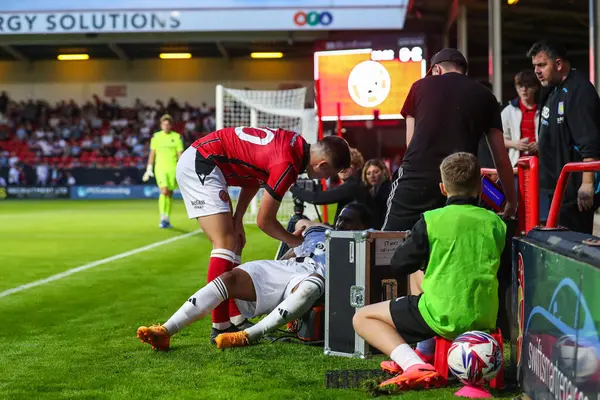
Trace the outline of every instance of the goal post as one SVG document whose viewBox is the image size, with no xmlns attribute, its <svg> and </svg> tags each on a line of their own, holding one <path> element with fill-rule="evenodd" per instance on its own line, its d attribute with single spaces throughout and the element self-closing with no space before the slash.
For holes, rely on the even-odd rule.
<svg viewBox="0 0 600 400">
<path fill-rule="evenodd" d="M 318 126 L 317 116 L 314 108 L 305 108 L 307 87 L 282 90 L 252 90 L 228 88 L 217 84 L 216 89 L 215 120 L 217 129 L 242 126 L 280 128 L 300 133 L 308 143 L 316 143 Z M 287 193 L 282 202 L 277 219 L 285 225 L 293 214 L 294 205 L 291 194 Z M 244 218 L 244 223 L 255 223 L 261 199 L 263 195 L 263 188 L 252 201 Z M 307 205 L 305 215 L 313 220 L 319 217 L 313 206 Z"/>
</svg>

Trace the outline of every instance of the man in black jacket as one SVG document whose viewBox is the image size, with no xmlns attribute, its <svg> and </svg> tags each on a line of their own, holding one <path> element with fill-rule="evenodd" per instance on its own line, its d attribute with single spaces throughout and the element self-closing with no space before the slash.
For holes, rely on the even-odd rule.
<svg viewBox="0 0 600 400">
<path fill-rule="evenodd" d="M 540 195 L 551 197 L 563 167 L 568 162 L 595 161 L 600 159 L 600 99 L 594 87 L 584 75 L 571 67 L 565 47 L 557 43 L 545 40 L 536 43 L 532 46 L 527 55 L 531 57 L 535 72 L 547 95 L 543 96 L 540 124 L 538 150 L 540 162 Z M 569 179 L 560 211 L 559 223 L 572 230 L 592 234 L 593 228 L 594 212 L 598 205 L 595 175 L 592 171 L 574 175 Z M 541 210 L 542 217 L 548 210 Z"/>
</svg>

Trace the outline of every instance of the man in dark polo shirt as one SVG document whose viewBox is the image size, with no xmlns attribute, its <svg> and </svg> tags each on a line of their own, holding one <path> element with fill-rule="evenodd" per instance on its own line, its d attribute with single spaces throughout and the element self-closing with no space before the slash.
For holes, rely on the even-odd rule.
<svg viewBox="0 0 600 400">
<path fill-rule="evenodd" d="M 468 65 L 463 55 L 456 49 L 446 48 L 434 55 L 431 60 L 430 72 L 434 76 L 428 76 L 414 83 L 410 90 L 401 113 L 406 120 L 408 147 L 397 177 L 393 183 L 383 230 L 392 231 L 410 230 L 424 212 L 444 206 L 446 201 L 439 188 L 441 180 L 439 166 L 444 158 L 455 152 L 466 152 L 477 155 L 480 140 L 485 133 L 501 181 L 510 183 L 504 186 L 507 200 L 504 213 L 507 218 L 514 216 L 516 205 L 516 197 L 512 169 L 504 144 L 500 114 L 500 107 L 492 92 L 484 86 L 466 76 Z"/>
<path fill-rule="evenodd" d="M 560 44 L 545 40 L 536 43 L 532 46 L 527 55 L 531 57 L 535 72 L 543 87 L 548 90 L 542 100 L 538 148 L 540 163 L 540 196 L 552 196 L 561 171 L 564 165 L 570 162 L 593 161 L 600 159 L 600 100 L 595 89 L 586 76 L 571 67 L 565 48 Z M 594 212 L 598 204 L 596 192 L 595 176 L 593 172 L 572 174 L 568 182 L 560 211 L 559 224 L 572 230 L 591 234 L 593 229 Z M 542 217 L 548 210 L 541 210 Z"/>
</svg>

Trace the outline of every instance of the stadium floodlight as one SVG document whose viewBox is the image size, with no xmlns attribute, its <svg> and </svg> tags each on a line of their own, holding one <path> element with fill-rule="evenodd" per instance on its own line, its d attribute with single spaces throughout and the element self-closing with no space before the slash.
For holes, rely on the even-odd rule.
<svg viewBox="0 0 600 400">
<path fill-rule="evenodd" d="M 162 53 L 158 56 L 162 59 L 188 59 L 192 58 L 192 57 L 191 53 Z"/>
<path fill-rule="evenodd" d="M 249 56 L 254 59 L 275 59 L 284 57 L 282 52 L 254 52 Z"/>
<path fill-rule="evenodd" d="M 63 61 L 79 61 L 86 60 L 90 59 L 88 54 L 59 54 L 57 57 L 58 60 Z"/>
</svg>

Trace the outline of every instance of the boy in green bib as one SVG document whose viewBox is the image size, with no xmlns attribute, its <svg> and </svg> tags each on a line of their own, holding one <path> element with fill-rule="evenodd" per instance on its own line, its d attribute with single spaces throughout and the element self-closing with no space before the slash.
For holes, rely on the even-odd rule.
<svg viewBox="0 0 600 400">
<path fill-rule="evenodd" d="M 481 178 L 480 165 L 474 155 L 460 152 L 448 156 L 440 166 L 442 181 L 439 189 L 448 199 L 445 207 L 425 212 L 412 229 L 407 239 L 396 251 L 390 264 L 400 277 L 423 269 L 425 273 L 422 285 L 423 293 L 419 295 L 412 295 L 364 307 L 355 314 L 353 322 L 356 333 L 371 345 L 388 355 L 397 367 L 398 375 L 382 383 L 382 386 L 393 384 L 405 389 L 420 388 L 440 382 L 440 375 L 433 366 L 422 359 L 409 345 L 440 336 L 450 340 L 467 331 L 476 330 L 489 331 L 495 329 L 498 310 L 498 287 L 497 274 L 506 239 L 506 227 L 499 215 L 478 206 L 478 199 L 481 189 Z"/>
</svg>

